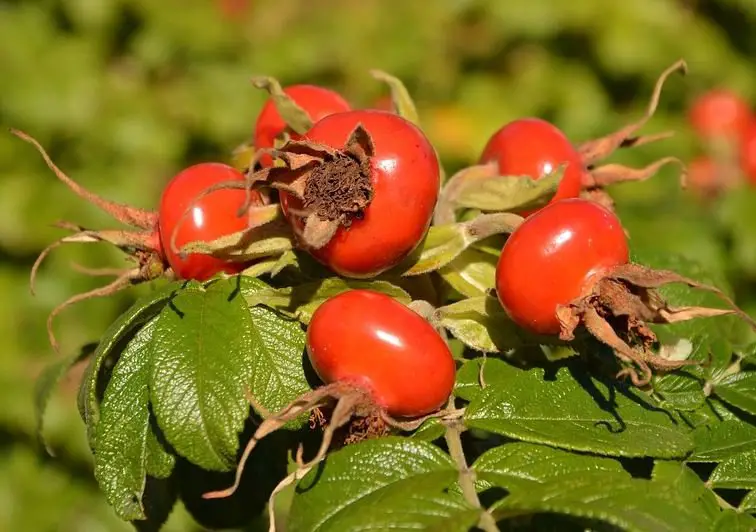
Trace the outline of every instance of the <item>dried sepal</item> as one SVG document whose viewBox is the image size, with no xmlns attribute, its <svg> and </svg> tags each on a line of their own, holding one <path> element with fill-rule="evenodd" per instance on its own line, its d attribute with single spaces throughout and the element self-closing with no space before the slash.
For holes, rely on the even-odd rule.
<svg viewBox="0 0 756 532">
<path fill-rule="evenodd" d="M 88 190 L 65 174 L 54 162 L 38 141 L 29 135 L 11 127 L 10 132 L 17 137 L 35 147 L 48 167 L 56 176 L 63 183 L 78 196 L 101 209 L 116 220 L 126 225 L 142 229 L 153 229 L 157 222 L 157 213 L 114 202 L 107 200 Z"/>
<path fill-rule="evenodd" d="M 733 300 L 718 288 L 689 278 L 668 270 L 656 270 L 637 264 L 625 264 L 614 268 L 594 281 L 586 292 L 574 301 L 557 309 L 557 317 L 561 325 L 560 340 L 570 341 L 575 338 L 575 331 L 581 326 L 592 336 L 612 349 L 624 367 L 617 377 L 628 376 L 635 386 L 644 386 L 649 383 L 654 371 L 671 371 L 687 365 L 700 365 L 699 361 L 681 360 L 669 360 L 653 352 L 658 340 L 648 323 L 667 324 L 694 319 L 730 315 L 737 315 L 756 331 L 756 322 L 736 305 Z M 717 308 L 692 306 L 678 307 L 670 306 L 656 289 L 671 283 L 681 283 L 698 290 L 702 290 L 716 295 L 729 308 Z"/>
<path fill-rule="evenodd" d="M 590 166 L 614 153 L 618 148 L 637 146 L 672 136 L 670 132 L 659 133 L 643 137 L 635 137 L 636 133 L 646 124 L 655 113 L 660 99 L 662 89 L 669 76 L 676 72 L 687 73 L 687 63 L 683 60 L 679 60 L 664 71 L 658 79 L 645 113 L 639 120 L 622 128 L 615 132 L 600 138 L 583 143 L 577 148 L 586 166 Z"/>
<path fill-rule="evenodd" d="M 298 219 L 301 223 L 292 223 L 295 234 L 304 248 L 319 249 L 326 245 L 340 227 L 349 227 L 353 219 L 360 217 L 373 199 L 370 158 L 374 155 L 375 149 L 372 139 L 364 127 L 359 123 L 350 134 L 346 144 L 340 149 L 307 141 L 291 141 L 279 150 L 274 150 L 273 155 L 285 164 L 282 171 L 261 176 L 270 187 L 291 195 L 299 205 L 288 206 L 288 215 Z"/>
<path fill-rule="evenodd" d="M 681 166 L 680 181 L 682 187 L 686 186 L 686 182 L 687 172 L 684 163 L 679 159 L 675 157 L 664 157 L 642 168 L 634 168 L 619 164 L 608 164 L 596 167 L 588 172 L 583 173 L 582 185 L 584 189 L 589 190 L 596 188 L 603 188 L 616 183 L 644 181 L 652 177 L 663 167 L 670 164 L 675 164 Z"/>
</svg>

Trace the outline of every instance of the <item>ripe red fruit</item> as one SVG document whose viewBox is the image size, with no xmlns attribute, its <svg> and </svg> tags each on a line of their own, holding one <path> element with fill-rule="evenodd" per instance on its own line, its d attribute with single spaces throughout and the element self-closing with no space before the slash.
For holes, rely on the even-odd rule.
<svg viewBox="0 0 756 532">
<path fill-rule="evenodd" d="M 743 173 L 752 184 L 756 184 L 756 123 L 754 121 L 746 131 L 743 137 L 740 149 L 740 166 Z"/>
<path fill-rule="evenodd" d="M 295 103 L 307 113 L 312 121 L 316 122 L 329 115 L 351 110 L 349 103 L 339 94 L 331 90 L 313 85 L 301 84 L 287 87 L 283 89 L 285 94 L 289 96 Z M 263 107 L 256 121 L 254 142 L 257 149 L 273 148 L 275 140 L 281 133 L 287 130 L 287 126 L 277 109 L 272 98 L 269 98 Z M 265 156 L 261 160 L 261 164 L 268 166 L 272 164 L 272 158 Z M 287 131 L 294 141 L 302 137 L 291 131 Z"/>
<path fill-rule="evenodd" d="M 511 319 L 520 326 L 536 334 L 555 335 L 560 333 L 560 324 L 556 316 L 557 307 L 571 302 L 581 296 L 601 274 L 616 266 L 627 263 L 629 259 L 627 239 L 620 222 L 613 212 L 594 202 L 577 198 L 552 203 L 525 220 L 510 236 L 503 247 L 496 269 L 496 287 L 499 300 Z"/>
<path fill-rule="evenodd" d="M 499 174 L 507 176 L 529 176 L 534 179 L 539 179 L 545 175 L 554 171 L 561 165 L 566 164 L 564 174 L 552 202 L 567 198 L 577 197 L 581 190 L 581 178 L 584 168 L 580 155 L 564 133 L 548 122 L 537 118 L 522 118 L 508 123 L 496 132 L 489 140 L 480 159 L 481 164 L 497 162 Z M 526 216 L 536 211 L 528 211 L 521 213 Z"/>
<path fill-rule="evenodd" d="M 350 290 L 331 298 L 317 308 L 307 328 L 307 350 L 310 361 L 319 377 L 327 384 L 345 382 L 367 390 L 377 405 L 382 407 L 390 415 L 400 417 L 418 417 L 437 410 L 445 404 L 453 389 L 455 378 L 455 362 L 446 343 L 425 319 L 390 296 L 369 290 Z"/>
<path fill-rule="evenodd" d="M 176 175 L 163 190 L 159 210 L 159 233 L 166 260 L 178 277 L 184 279 L 206 280 L 220 272 L 232 274 L 242 271 L 249 264 L 237 262 L 230 262 L 212 256 L 199 254 L 189 254 L 186 258 L 182 258 L 171 249 L 171 239 L 174 231 L 178 225 L 175 243 L 178 248 L 193 241 L 209 241 L 246 229 L 248 222 L 247 216 L 238 217 L 237 212 L 245 204 L 246 192 L 240 189 L 225 189 L 214 191 L 195 202 L 190 213 L 184 216 L 184 212 L 201 193 L 215 184 L 232 181 L 245 181 L 245 176 L 237 170 L 227 165 L 219 163 L 200 163 L 187 168 Z M 252 205 L 263 205 L 263 200 L 257 191 L 252 191 Z"/>
<path fill-rule="evenodd" d="M 395 266 L 417 247 L 429 227 L 438 196 L 440 184 L 440 168 L 433 146 L 416 125 L 395 114 L 376 110 L 356 110 L 328 116 L 314 125 L 306 135 L 306 140 L 340 149 L 344 147 L 355 128 L 361 124 L 370 136 L 374 147 L 374 155 L 370 157 L 369 176 L 373 191 L 372 200 L 359 216 L 354 216 L 349 227 L 340 227 L 324 247 L 309 250 L 314 257 L 340 275 L 356 278 L 372 277 Z M 283 210 L 295 228 L 301 231 L 304 226 L 304 220 L 290 211 L 302 210 L 302 202 L 290 194 L 282 192 L 280 196 Z"/>
<path fill-rule="evenodd" d="M 747 102 L 734 92 L 726 89 L 716 89 L 705 93 L 695 99 L 689 110 L 689 121 L 696 134 L 705 139 L 722 136 L 737 140 L 741 138 L 752 121 L 752 116 L 750 108 Z"/>
</svg>

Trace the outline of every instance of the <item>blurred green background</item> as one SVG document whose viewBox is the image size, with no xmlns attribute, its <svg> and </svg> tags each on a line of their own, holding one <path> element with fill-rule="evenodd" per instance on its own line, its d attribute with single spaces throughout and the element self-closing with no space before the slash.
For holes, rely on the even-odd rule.
<svg viewBox="0 0 756 532">
<path fill-rule="evenodd" d="M 476 160 L 489 135 L 510 119 L 533 114 L 553 121 L 577 143 L 612 131 L 642 113 L 658 74 L 680 57 L 688 60 L 690 76 L 669 79 L 658 113 L 644 131 L 678 130 L 675 138 L 619 154 L 614 161 L 643 166 L 666 154 L 688 160 L 700 150 L 685 123 L 685 109 L 694 96 L 717 85 L 732 88 L 751 101 L 756 94 L 756 39 L 752 38 L 756 9 L 753 0 L 293 0 L 0 0 L 0 122 L 37 136 L 68 174 L 105 197 L 147 208 L 154 207 L 163 183 L 186 164 L 204 160 L 228 160 L 232 149 L 248 139 L 265 94 L 252 88 L 248 79 L 255 74 L 273 75 L 285 84 L 304 82 L 324 84 L 342 92 L 356 106 L 370 106 L 388 91 L 367 73 L 377 67 L 403 78 L 418 103 L 424 128 L 435 144 L 449 173 Z M 72 246 L 54 252 L 41 272 L 36 298 L 28 293 L 28 271 L 38 251 L 62 234 L 50 225 L 61 218 L 96 228 L 112 227 L 114 223 L 69 192 L 46 168 L 32 147 L 6 133 L 0 134 L 0 322 L 0 530 L 71 531 L 130 530 L 108 509 L 91 475 L 83 427 L 75 411 L 76 371 L 71 375 L 53 401 L 47 424 L 58 458 L 45 458 L 35 445 L 32 393 L 34 379 L 44 364 L 55 358 L 45 335 L 46 314 L 66 297 L 102 283 L 71 270 L 71 262 L 92 266 L 119 266 L 124 258 L 105 246 Z M 649 182 L 616 187 L 613 192 L 635 243 L 689 255 L 710 268 L 730 272 L 739 300 L 753 310 L 752 276 L 756 269 L 756 240 L 736 244 L 714 224 L 715 216 L 678 188 L 678 170 L 670 166 Z M 66 353 L 95 340 L 142 288 L 115 297 L 83 303 L 60 316 L 56 329 Z M 190 530 L 189 519 L 181 509 L 171 518 L 166 530 Z M 745 233 L 754 226 L 745 217 L 727 210 L 731 226 Z M 753 196 L 740 196 L 741 211 L 753 210 Z"/>
</svg>

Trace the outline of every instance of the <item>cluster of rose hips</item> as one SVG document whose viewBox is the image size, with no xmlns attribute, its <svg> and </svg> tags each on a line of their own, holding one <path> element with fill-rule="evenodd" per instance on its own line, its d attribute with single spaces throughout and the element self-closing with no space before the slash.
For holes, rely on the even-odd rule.
<svg viewBox="0 0 756 532">
<path fill-rule="evenodd" d="M 706 92 L 695 99 L 689 109 L 689 123 L 699 141 L 702 152 L 689 163 L 689 183 L 694 190 L 706 196 L 714 195 L 741 183 L 756 185 L 756 117 L 747 101 L 735 91 L 723 88 L 719 88 Z"/>
<path fill-rule="evenodd" d="M 623 373 L 639 386 L 647 385 L 654 370 L 672 370 L 689 362 L 666 360 L 652 353 L 657 339 L 646 323 L 669 323 L 696 317 L 737 313 L 752 324 L 720 291 L 668 271 L 658 271 L 629 263 L 628 240 L 604 187 L 611 183 L 646 179 L 675 158 L 664 158 L 642 169 L 598 163 L 619 148 L 638 146 L 667 137 L 668 133 L 636 137 L 636 133 L 654 113 L 664 79 L 685 65 L 679 62 L 661 76 L 644 118 L 604 137 L 575 146 L 556 126 L 537 118 L 520 118 L 505 125 L 491 136 L 478 162 L 444 182 L 437 153 L 419 126 L 400 114 L 401 102 L 396 102 L 395 111 L 353 108 L 340 94 L 314 85 L 296 85 L 284 88 L 268 77 L 254 80 L 272 95 L 257 118 L 253 142 L 236 151 L 237 168 L 220 162 L 199 163 L 180 172 L 165 186 L 157 213 L 106 201 L 83 189 L 60 171 L 34 140 L 19 131 L 15 134 L 36 145 L 56 174 L 76 192 L 134 228 L 129 231 L 93 231 L 66 224 L 74 232 L 61 242 L 108 241 L 124 249 L 137 264 L 105 288 L 76 298 L 101 295 L 130 284 L 163 276 L 206 281 L 219 274 L 259 275 L 275 271 L 282 256 L 293 252 L 306 253 L 341 278 L 372 279 L 397 269 L 422 248 L 430 227 L 472 222 L 475 231 L 500 219 L 481 202 L 476 208 L 463 198 L 493 190 L 526 199 L 512 202 L 507 227 L 499 232 L 510 233 L 497 261 L 495 291 L 499 302 L 514 323 L 543 341 L 570 341 L 583 332 L 611 347 Z M 430 416 L 441 416 L 454 387 L 456 363 L 430 312 L 420 313 L 421 305 L 406 306 L 387 295 L 368 290 L 348 290 L 327 300 L 316 309 L 307 327 L 307 350 L 311 364 L 325 385 L 307 394 L 261 424 L 255 439 L 310 410 L 331 405 L 324 445 L 353 415 L 374 420 L 379 432 L 387 427 L 405 429 Z M 731 306 L 727 309 L 675 308 L 667 304 L 654 289 L 672 281 L 716 292 Z M 529 197 L 527 191 L 552 182 L 551 193 Z M 407 94 L 394 78 L 382 76 L 392 82 L 392 92 L 399 100 Z"/>
</svg>

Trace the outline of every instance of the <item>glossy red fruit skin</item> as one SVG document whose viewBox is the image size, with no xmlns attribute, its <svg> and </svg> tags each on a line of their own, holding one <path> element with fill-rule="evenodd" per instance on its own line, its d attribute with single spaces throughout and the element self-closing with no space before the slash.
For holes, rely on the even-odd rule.
<svg viewBox="0 0 756 532">
<path fill-rule="evenodd" d="M 315 258 L 340 275 L 355 278 L 369 278 L 390 269 L 410 254 L 422 240 L 430 224 L 439 193 L 440 181 L 440 168 L 434 149 L 426 137 L 414 124 L 393 113 L 376 110 L 357 110 L 331 115 L 316 123 L 306 135 L 306 139 L 339 149 L 343 148 L 353 130 L 360 124 L 370 133 L 376 152 L 371 159 L 371 181 L 373 188 L 373 199 L 363 213 L 362 219 L 355 218 L 348 228 L 341 227 L 325 247 L 309 251 Z M 280 198 L 284 212 L 295 227 L 303 228 L 302 219 L 289 215 L 289 210 L 303 208 L 298 199 L 282 192 Z"/>
<path fill-rule="evenodd" d="M 695 133 L 702 139 L 709 139 L 719 136 L 728 137 L 737 141 L 742 137 L 753 120 L 749 104 L 735 92 L 725 89 L 715 89 L 701 95 L 693 101 L 689 109 L 689 122 Z"/>
<path fill-rule="evenodd" d="M 178 248 L 192 241 L 210 241 L 242 230 L 247 226 L 248 220 L 247 216 L 237 217 L 237 212 L 245 202 L 245 191 L 240 189 L 225 189 L 215 191 L 200 199 L 189 214 L 180 221 L 183 214 L 197 196 L 208 188 L 218 183 L 234 181 L 245 181 L 244 175 L 237 170 L 225 164 L 208 162 L 196 164 L 185 169 L 172 178 L 163 191 L 159 209 L 159 232 L 165 259 L 179 278 L 204 281 L 221 272 L 232 274 L 238 273 L 247 267 L 248 263 L 229 262 L 208 255 L 192 254 L 183 259 L 171 250 L 171 238 L 175 227 L 180 223 L 176 238 L 176 244 Z M 260 195 L 253 191 L 252 205 L 262 205 L 263 201 Z"/>
<path fill-rule="evenodd" d="M 324 383 L 346 382 L 368 390 L 376 404 L 385 409 L 388 414 L 399 417 L 418 417 L 434 411 L 444 406 L 454 387 L 456 365 L 447 344 L 427 321 L 406 306 L 384 294 L 368 290 L 350 290 L 333 297 L 321 304 L 313 314 L 307 330 L 307 352 L 313 368 Z"/>
<path fill-rule="evenodd" d="M 740 166 L 742 171 L 748 180 L 752 185 L 756 185 L 756 122 L 753 122 L 746 131 L 743 137 L 740 148 Z"/>
<path fill-rule="evenodd" d="M 545 335 L 557 335 L 561 330 L 556 315 L 557 307 L 575 300 L 603 273 L 614 267 L 629 262 L 629 253 L 626 235 L 617 216 L 606 208 L 592 201 L 577 198 L 563 200 L 548 205 L 524 221 L 510 236 L 503 247 L 496 269 L 496 288 L 499 301 L 514 322 L 530 332 Z"/>
<path fill-rule="evenodd" d="M 579 153 L 562 131 L 547 121 L 537 118 L 521 118 L 508 123 L 492 135 L 484 149 L 479 164 L 497 162 L 499 174 L 505 176 L 529 176 L 534 179 L 538 179 L 555 170 L 562 164 L 566 164 L 563 177 L 552 202 L 567 198 L 578 197 L 581 191 L 581 177 L 584 170 L 584 165 Z M 530 210 L 519 213 L 526 216 L 538 210 Z"/>
<path fill-rule="evenodd" d="M 312 121 L 316 122 L 332 114 L 349 111 L 352 107 L 341 95 L 329 89 L 313 85 L 301 84 L 284 88 L 284 92 L 309 115 Z M 254 143 L 257 149 L 273 148 L 275 140 L 287 127 L 275 106 L 273 100 L 269 97 L 258 116 L 255 126 Z M 273 159 L 265 155 L 260 161 L 263 166 L 270 166 Z M 289 131 L 290 137 L 294 140 L 302 139 L 300 135 Z"/>
</svg>

